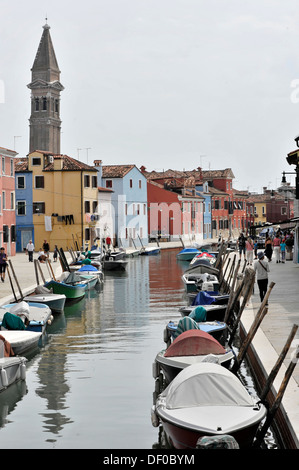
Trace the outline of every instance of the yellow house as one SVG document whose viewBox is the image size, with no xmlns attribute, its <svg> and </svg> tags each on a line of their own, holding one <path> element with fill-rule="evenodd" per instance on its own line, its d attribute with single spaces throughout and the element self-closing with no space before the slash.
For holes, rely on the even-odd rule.
<svg viewBox="0 0 299 470">
<path fill-rule="evenodd" d="M 265 195 L 263 194 L 258 194 L 251 196 L 251 198 L 253 200 L 254 204 L 254 224 L 257 225 L 263 225 L 266 221 L 267 223 L 267 211 L 266 213 L 267 205 L 267 200 Z"/>
<path fill-rule="evenodd" d="M 50 252 L 54 249 L 55 245 L 65 250 L 71 247 L 74 249 L 84 247 L 95 238 L 94 228 L 95 224 L 93 214 L 97 214 L 98 198 L 97 169 L 65 155 L 57 155 L 44 151 L 33 151 L 28 156 L 28 171 L 32 171 L 33 220 L 35 244 L 36 251 L 40 249 L 46 239 L 50 246 Z"/>
</svg>

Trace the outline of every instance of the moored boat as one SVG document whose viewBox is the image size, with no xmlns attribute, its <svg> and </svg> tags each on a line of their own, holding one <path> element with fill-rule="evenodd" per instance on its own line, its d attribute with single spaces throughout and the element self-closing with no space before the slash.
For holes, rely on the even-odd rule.
<svg viewBox="0 0 299 470">
<path fill-rule="evenodd" d="M 84 297 L 86 292 L 86 285 L 84 284 L 69 285 L 63 282 L 59 282 L 54 280 L 49 280 L 51 281 L 46 282 L 45 286 L 49 289 L 53 289 L 53 292 L 57 294 L 64 294 L 66 297 L 66 301 L 71 300 L 78 300 Z"/>
<path fill-rule="evenodd" d="M 9 342 L 16 356 L 17 355 L 24 354 L 37 348 L 43 332 L 39 332 L 24 330 L 3 330 L 1 327 L 0 333 L 0 337 L 2 336 L 5 340 Z"/>
<path fill-rule="evenodd" d="M 213 321 L 206 321 L 196 322 L 199 329 L 209 334 L 215 338 L 218 342 L 224 346 L 227 342 L 228 336 L 228 328 L 227 323 L 215 320 Z M 178 322 L 170 321 L 166 326 L 166 330 L 164 334 L 164 339 L 166 343 L 169 337 L 173 341 L 177 336 Z M 187 316 L 183 318 L 188 318 Z"/>
<path fill-rule="evenodd" d="M 200 253 L 198 249 L 193 247 L 189 247 L 191 248 L 185 248 L 178 253 L 177 252 L 176 258 L 179 260 L 184 261 L 188 261 L 192 260 L 195 256 L 196 255 Z"/>
<path fill-rule="evenodd" d="M 20 380 L 25 380 L 26 376 L 26 363 L 27 359 L 19 356 L 13 357 L 6 357 L 0 358 L 0 392 L 2 392 L 8 388 L 11 385 L 15 383 Z"/>
<path fill-rule="evenodd" d="M 177 376 L 179 372 L 193 364 L 199 363 L 205 360 L 212 360 L 225 367 L 229 367 L 231 362 L 234 357 L 234 353 L 232 349 L 223 347 L 216 339 L 209 334 L 198 329 L 191 329 L 180 334 L 171 344 L 168 348 L 160 351 L 156 356 L 155 361 L 163 372 L 167 383 L 169 383 Z"/>
<path fill-rule="evenodd" d="M 25 329 L 28 331 L 35 331 L 44 333 L 48 324 L 51 324 L 53 318 L 51 310 L 47 305 L 41 303 L 28 301 L 30 302 L 20 301 L 22 302 L 3 305 L 0 308 L 0 324 L 1 328 L 10 329 Z"/>
<path fill-rule="evenodd" d="M 66 299 L 66 296 L 63 294 L 55 294 L 45 287 L 43 286 L 36 286 L 35 292 L 23 298 L 23 300 L 29 302 L 41 303 L 47 305 L 51 309 L 52 313 L 63 313 Z"/>
<path fill-rule="evenodd" d="M 160 252 L 160 247 L 142 247 L 140 251 L 140 255 L 147 255 L 145 256 L 158 255 Z"/>
<path fill-rule="evenodd" d="M 154 425 L 161 422 L 170 443 L 177 449 L 195 449 L 199 439 L 204 436 L 219 436 L 228 435 L 233 437 L 237 442 L 240 448 L 250 448 L 254 439 L 257 430 L 261 422 L 266 417 L 266 407 L 246 391 L 244 386 L 235 374 L 218 364 L 206 362 L 191 365 L 180 372 L 159 396 L 152 410 L 152 421 Z"/>
</svg>

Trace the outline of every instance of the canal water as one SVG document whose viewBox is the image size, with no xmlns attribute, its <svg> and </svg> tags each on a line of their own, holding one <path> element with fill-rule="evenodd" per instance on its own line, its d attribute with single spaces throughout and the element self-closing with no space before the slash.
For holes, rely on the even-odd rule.
<svg viewBox="0 0 299 470">
<path fill-rule="evenodd" d="M 180 316 L 178 309 L 187 303 L 181 278 L 182 272 L 187 268 L 186 264 L 175 260 L 178 249 L 162 250 L 159 256 L 141 256 L 129 259 L 126 272 L 106 274 L 103 286 L 99 289 L 93 290 L 79 303 L 66 307 L 64 314 L 56 315 L 48 331 L 44 345 L 28 360 L 26 382 L 19 382 L 0 394 L 0 435 L 1 449 L 152 449 L 163 448 L 163 437 L 159 428 L 154 428 L 151 423 L 150 412 L 153 403 L 154 381 L 152 374 L 152 364 L 158 351 L 164 348 L 163 331 L 169 319 L 178 320 Z"/>
</svg>

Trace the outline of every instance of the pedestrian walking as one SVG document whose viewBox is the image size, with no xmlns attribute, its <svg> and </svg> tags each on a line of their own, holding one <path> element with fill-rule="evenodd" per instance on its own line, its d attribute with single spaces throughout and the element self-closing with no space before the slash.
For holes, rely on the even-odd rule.
<svg viewBox="0 0 299 470">
<path fill-rule="evenodd" d="M 269 236 L 266 238 L 265 245 L 265 251 L 264 253 L 267 258 L 270 263 L 272 259 L 273 248 L 272 247 L 272 241 L 270 237 Z"/>
<path fill-rule="evenodd" d="M 34 248 L 35 248 L 33 243 L 32 240 L 30 240 L 26 247 L 26 253 L 28 254 L 28 258 L 29 262 L 33 262 L 33 256 Z"/>
<path fill-rule="evenodd" d="M 258 243 L 256 238 L 254 241 L 254 251 L 255 259 L 259 258 L 257 257 Z"/>
<path fill-rule="evenodd" d="M 58 257 L 58 248 L 56 244 L 54 249 L 53 256 L 53 261 L 56 262 Z"/>
<path fill-rule="evenodd" d="M 7 259 L 8 261 L 7 255 L 5 252 L 5 251 L 4 247 L 1 247 L 0 250 L 0 271 L 1 281 L 4 282 L 5 280 L 5 273 L 7 265 Z"/>
<path fill-rule="evenodd" d="M 107 235 L 106 241 L 107 249 L 110 249 L 111 242 L 111 238 L 108 236 Z"/>
<path fill-rule="evenodd" d="M 263 252 L 259 252 L 258 255 L 258 259 L 254 264 L 254 269 L 256 273 L 256 278 L 259 289 L 260 298 L 261 302 L 262 302 L 266 294 L 268 285 L 268 272 L 270 271 L 268 262 L 265 258 Z"/>
<path fill-rule="evenodd" d="M 273 251 L 276 261 L 276 263 L 280 263 L 281 262 L 280 257 L 280 248 L 281 240 L 279 236 L 277 235 L 276 235 L 273 241 Z"/>
<path fill-rule="evenodd" d="M 245 254 L 246 248 L 245 243 L 246 245 L 246 239 L 243 233 L 242 232 L 238 239 L 237 243 L 238 243 L 240 259 L 241 261 L 242 253 L 243 251 L 244 261 L 245 259 Z"/>
<path fill-rule="evenodd" d="M 286 255 L 286 246 L 285 239 L 283 239 L 280 245 L 281 261 L 283 263 L 285 263 Z"/>
<path fill-rule="evenodd" d="M 245 243 L 246 253 L 246 258 L 249 265 L 252 265 L 253 261 L 253 257 L 254 245 L 252 240 L 249 236 Z"/>
</svg>

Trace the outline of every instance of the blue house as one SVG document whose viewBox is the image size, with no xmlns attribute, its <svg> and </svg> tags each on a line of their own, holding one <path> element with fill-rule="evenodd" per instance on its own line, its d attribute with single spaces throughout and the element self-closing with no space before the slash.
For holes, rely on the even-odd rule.
<svg viewBox="0 0 299 470">
<path fill-rule="evenodd" d="M 17 158 L 15 161 L 15 188 L 16 210 L 16 252 L 23 252 L 30 240 L 34 241 L 33 209 L 32 182 L 32 172 L 28 170 L 28 158 Z"/>
<path fill-rule="evenodd" d="M 114 226 L 113 233 L 108 234 L 113 240 L 114 244 L 125 248 L 140 245 L 140 240 L 143 245 L 148 245 L 148 229 L 147 206 L 147 179 L 135 165 L 99 165 L 96 160 L 98 172 L 98 186 L 112 190 L 111 197 L 111 202 L 113 210 L 113 216 Z"/>
<path fill-rule="evenodd" d="M 209 191 L 209 189 L 208 182 L 204 182 L 201 184 L 196 184 L 196 193 L 204 198 L 203 209 L 203 239 L 207 239 L 212 238 L 212 204 L 211 206 L 212 197 Z"/>
</svg>

